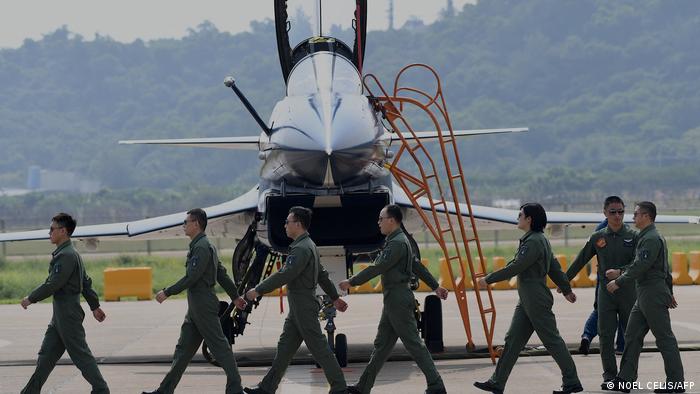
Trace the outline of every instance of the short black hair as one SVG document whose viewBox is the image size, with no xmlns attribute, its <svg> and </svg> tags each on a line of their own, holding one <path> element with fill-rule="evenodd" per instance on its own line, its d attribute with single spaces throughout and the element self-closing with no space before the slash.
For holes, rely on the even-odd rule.
<svg viewBox="0 0 700 394">
<path fill-rule="evenodd" d="M 294 206 L 290 208 L 289 213 L 294 215 L 295 219 L 301 223 L 302 227 L 306 230 L 308 230 L 310 226 L 311 220 L 313 213 L 311 209 L 305 207 L 299 206 Z"/>
<path fill-rule="evenodd" d="M 656 207 L 654 203 L 649 201 L 644 201 L 640 202 L 635 203 L 640 209 L 643 213 L 647 213 L 649 216 L 652 222 L 654 222 L 656 217 L 657 211 Z"/>
<path fill-rule="evenodd" d="M 71 236 L 75 229 L 77 224 L 76 220 L 70 215 L 66 213 L 61 212 L 54 216 L 52 219 L 53 222 L 66 229 L 68 236 Z"/>
<path fill-rule="evenodd" d="M 198 223 L 201 230 L 204 231 L 206 230 L 208 218 L 206 213 L 203 209 L 199 208 L 195 208 L 188 211 L 187 214 L 192 216 Z"/>
<path fill-rule="evenodd" d="M 395 204 L 390 204 L 384 207 L 384 209 L 385 209 L 388 216 L 388 217 L 393 218 L 398 224 L 402 223 L 403 215 L 401 210 L 399 206 Z"/>
<path fill-rule="evenodd" d="M 623 201 L 619 196 L 613 195 L 607 197 L 604 202 L 604 209 L 607 209 L 610 204 L 614 203 L 618 203 L 625 207 L 625 205 Z"/>
<path fill-rule="evenodd" d="M 547 218 L 546 213 L 543 207 L 538 203 L 525 203 L 520 208 L 526 217 L 530 217 L 532 219 L 531 224 L 531 231 L 542 232 L 547 224 Z"/>
</svg>

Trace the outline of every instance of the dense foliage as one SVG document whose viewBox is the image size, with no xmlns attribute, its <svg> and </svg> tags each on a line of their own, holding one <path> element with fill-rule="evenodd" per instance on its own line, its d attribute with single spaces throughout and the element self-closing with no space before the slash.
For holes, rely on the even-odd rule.
<svg viewBox="0 0 700 394">
<path fill-rule="evenodd" d="M 477 198 L 483 201 L 497 196 L 539 200 L 589 199 L 612 192 L 654 199 L 662 195 L 698 196 L 700 132 L 700 58 L 696 40 L 700 35 L 700 2 L 689 0 L 666 2 L 658 0 L 530 0 L 483 0 L 431 25 L 369 33 L 365 69 L 387 82 L 407 61 L 433 64 L 441 75 L 452 120 L 457 128 L 530 127 L 532 132 L 523 135 L 476 137 L 462 143 L 462 155 Z M 181 40 L 168 39 L 122 44 L 102 35 L 88 41 L 62 28 L 38 41 L 26 40 L 21 48 L 0 50 L 0 187 L 23 186 L 28 165 L 76 172 L 116 189 L 140 187 L 182 190 L 194 185 L 236 185 L 243 190 L 254 185 L 259 162 L 254 153 L 181 148 L 117 146 L 119 139 L 174 138 L 204 136 L 255 135 L 260 131 L 234 95 L 221 84 L 225 76 L 233 75 L 265 119 L 284 92 L 277 58 L 273 24 L 268 21 L 253 23 L 251 32 L 234 35 L 218 31 L 211 23 L 203 23 Z"/>
</svg>

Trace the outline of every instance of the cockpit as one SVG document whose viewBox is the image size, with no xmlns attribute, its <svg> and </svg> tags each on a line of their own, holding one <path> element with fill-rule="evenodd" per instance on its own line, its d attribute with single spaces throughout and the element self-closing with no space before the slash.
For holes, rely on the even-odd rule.
<svg viewBox="0 0 700 394">
<path fill-rule="evenodd" d="M 300 44 L 293 50 L 294 66 L 290 73 L 287 83 L 287 96 L 306 96 L 321 93 L 362 94 L 362 85 L 359 73 L 357 69 L 347 56 L 352 54 L 346 44 L 332 38 L 322 37 L 315 37 Z"/>
</svg>

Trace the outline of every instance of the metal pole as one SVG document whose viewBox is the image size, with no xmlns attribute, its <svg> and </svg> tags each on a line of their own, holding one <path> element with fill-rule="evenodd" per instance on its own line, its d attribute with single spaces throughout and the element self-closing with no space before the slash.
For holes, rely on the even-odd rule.
<svg viewBox="0 0 700 394">
<path fill-rule="evenodd" d="M 0 255 L 0 257 L 4 257 L 3 258 L 7 256 L 6 246 L 6 242 L 2 242 L 2 252 Z M 4 219 L 0 219 L 0 232 L 4 233 L 5 231 L 5 221 Z"/>
</svg>

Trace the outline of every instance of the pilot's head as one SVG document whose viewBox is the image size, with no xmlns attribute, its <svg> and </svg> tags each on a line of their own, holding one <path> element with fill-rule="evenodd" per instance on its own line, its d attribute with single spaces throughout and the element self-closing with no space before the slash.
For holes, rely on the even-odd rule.
<svg viewBox="0 0 700 394">
<path fill-rule="evenodd" d="M 288 237 L 294 239 L 307 232 L 310 225 L 312 215 L 312 211 L 311 209 L 299 206 L 290 207 L 289 213 L 285 222 L 285 230 Z"/>
<path fill-rule="evenodd" d="M 187 216 L 183 223 L 183 229 L 186 235 L 191 239 L 192 239 L 202 232 L 206 231 L 207 223 L 207 215 L 205 211 L 200 208 L 196 208 L 187 212 Z"/>
<path fill-rule="evenodd" d="M 520 211 L 518 217 L 518 228 L 526 232 L 530 231 L 543 232 L 547 224 L 547 217 L 544 208 L 538 203 L 526 203 L 520 207 Z"/>
<path fill-rule="evenodd" d="M 614 195 L 606 198 L 604 204 L 604 208 L 603 212 L 608 221 L 609 226 L 616 230 L 622 226 L 624 217 L 625 207 L 623 200 L 619 197 Z"/>
<path fill-rule="evenodd" d="M 59 245 L 70 239 L 71 236 L 76 227 L 76 220 L 66 213 L 60 213 L 52 218 L 52 220 L 49 231 L 49 236 L 51 244 Z"/>
<path fill-rule="evenodd" d="M 396 204 L 391 204 L 384 207 L 380 212 L 378 220 L 378 224 L 381 232 L 385 236 L 390 234 L 397 230 L 401 226 L 402 220 L 402 214 L 401 210 Z"/>
</svg>

